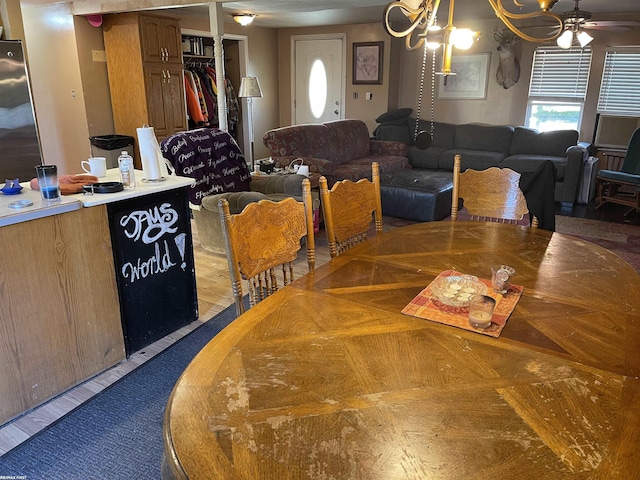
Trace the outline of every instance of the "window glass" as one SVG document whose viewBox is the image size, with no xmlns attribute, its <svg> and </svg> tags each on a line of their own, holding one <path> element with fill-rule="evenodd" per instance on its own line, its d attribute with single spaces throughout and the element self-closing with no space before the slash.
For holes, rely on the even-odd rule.
<svg viewBox="0 0 640 480">
<path fill-rule="evenodd" d="M 598 113 L 611 115 L 640 117 L 640 52 L 637 47 L 616 47 L 615 49 L 607 51 L 605 55 L 605 61 L 598 102 Z"/>
<path fill-rule="evenodd" d="M 310 72 L 308 86 L 309 84 L 308 96 L 311 112 L 315 118 L 320 119 L 324 112 L 327 98 L 328 82 L 326 70 L 324 64 L 321 59 L 316 59 L 313 63 Z"/>
<path fill-rule="evenodd" d="M 541 131 L 564 129 L 572 129 L 579 130 L 587 88 L 592 55 L 591 48 L 565 50 L 558 47 L 546 46 L 538 47 L 534 53 L 532 72 L 529 91 L 529 98 L 526 119 L 526 125 Z"/>
</svg>

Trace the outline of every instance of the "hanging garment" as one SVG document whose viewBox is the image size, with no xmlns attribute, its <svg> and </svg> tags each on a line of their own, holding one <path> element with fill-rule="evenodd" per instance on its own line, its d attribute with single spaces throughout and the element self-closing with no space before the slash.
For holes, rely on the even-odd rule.
<svg viewBox="0 0 640 480">
<path fill-rule="evenodd" d="M 195 125 L 204 125 L 205 121 L 195 89 L 195 83 L 193 80 L 191 71 L 184 70 L 184 75 L 185 91 L 187 106 L 187 110 L 189 117 Z"/>
</svg>

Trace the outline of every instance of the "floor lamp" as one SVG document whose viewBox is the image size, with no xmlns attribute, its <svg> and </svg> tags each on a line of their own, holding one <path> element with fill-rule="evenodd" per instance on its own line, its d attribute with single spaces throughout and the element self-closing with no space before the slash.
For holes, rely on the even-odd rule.
<svg viewBox="0 0 640 480">
<path fill-rule="evenodd" d="M 238 97 L 241 98 L 247 98 L 249 110 L 250 126 L 250 160 L 251 170 L 254 171 L 254 138 L 253 117 L 252 108 L 253 98 L 263 97 L 258 79 L 255 77 L 242 77 Z"/>
</svg>

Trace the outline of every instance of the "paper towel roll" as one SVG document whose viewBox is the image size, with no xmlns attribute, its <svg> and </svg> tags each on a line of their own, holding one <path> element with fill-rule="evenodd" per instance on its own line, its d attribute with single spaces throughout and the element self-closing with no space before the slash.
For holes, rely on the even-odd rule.
<svg viewBox="0 0 640 480">
<path fill-rule="evenodd" d="M 152 127 L 137 128 L 138 143 L 140 152 L 142 168 L 144 176 L 144 180 L 158 180 L 162 178 L 162 174 L 160 165 L 164 164 L 158 142 Z"/>
</svg>

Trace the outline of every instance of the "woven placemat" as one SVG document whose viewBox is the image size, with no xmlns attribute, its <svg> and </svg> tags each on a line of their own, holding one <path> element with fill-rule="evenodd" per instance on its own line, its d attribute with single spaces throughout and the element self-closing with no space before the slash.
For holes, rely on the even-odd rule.
<svg viewBox="0 0 640 480">
<path fill-rule="evenodd" d="M 454 270 L 448 270 L 441 273 L 402 310 L 404 314 L 452 326 L 497 338 L 500 334 L 522 294 L 524 287 L 511 284 L 506 294 L 495 293 L 491 285 L 491 280 L 478 278 L 478 280 L 487 286 L 487 295 L 495 299 L 496 303 L 491 326 L 487 328 L 475 328 L 470 325 L 468 318 L 468 307 L 455 307 L 444 304 L 436 299 L 432 292 L 432 287 L 439 278 L 451 276 L 465 275 Z"/>
</svg>

